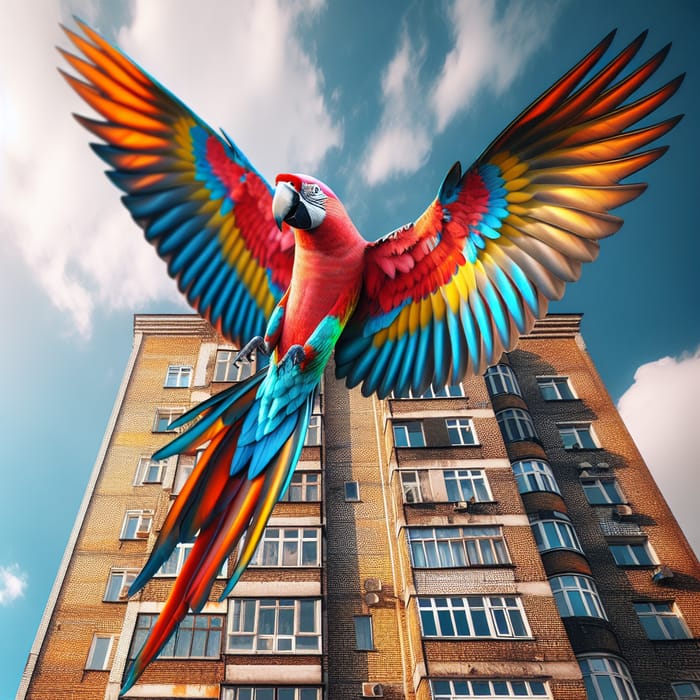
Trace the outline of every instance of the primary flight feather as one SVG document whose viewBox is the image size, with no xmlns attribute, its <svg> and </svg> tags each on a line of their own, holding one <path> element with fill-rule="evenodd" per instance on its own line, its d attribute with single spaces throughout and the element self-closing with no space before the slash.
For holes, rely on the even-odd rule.
<svg viewBox="0 0 700 700">
<path fill-rule="evenodd" d="M 614 37 L 612 33 L 519 115 L 465 172 L 457 162 L 448 173 L 435 198 L 417 220 L 370 244 L 360 235 L 338 197 L 328 186 L 305 174 L 280 174 L 272 187 L 225 134 L 217 134 L 165 88 L 84 23 L 78 22 L 85 36 L 64 30 L 83 57 L 60 51 L 80 77 L 63 73 L 70 86 L 103 118 L 76 118 L 101 141 L 91 147 L 109 165 L 108 176 L 124 193 L 123 202 L 162 258 L 192 307 L 247 355 L 257 350 L 270 356 L 268 367 L 190 410 L 172 425 L 177 428 L 199 420 L 153 456 L 157 459 L 204 449 L 191 476 L 169 511 L 151 555 L 129 592 L 141 590 L 179 544 L 199 535 L 158 619 L 126 673 L 121 693 L 128 691 L 189 611 L 202 609 L 221 566 L 238 545 L 236 565 L 221 599 L 229 593 L 251 560 L 273 508 L 287 488 L 302 448 L 315 392 L 333 352 L 337 376 L 379 398 L 458 381 L 468 373 L 480 373 L 514 345 L 545 314 L 549 300 L 561 298 L 566 284 L 579 278 L 582 264 L 596 259 L 601 239 L 619 230 L 622 220 L 608 212 L 640 195 L 646 185 L 623 181 L 664 154 L 665 147 L 647 147 L 674 127 L 680 116 L 640 127 L 636 125 L 675 94 L 682 76 L 652 91 L 639 93 L 667 55 L 668 46 L 631 71 L 628 67 L 646 39 L 644 33 L 594 73 Z"/>
</svg>

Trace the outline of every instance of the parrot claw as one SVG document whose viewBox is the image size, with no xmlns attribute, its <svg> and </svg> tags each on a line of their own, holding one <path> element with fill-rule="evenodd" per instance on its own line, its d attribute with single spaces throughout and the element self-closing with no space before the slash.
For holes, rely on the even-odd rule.
<svg viewBox="0 0 700 700">
<path fill-rule="evenodd" d="M 287 366 L 294 367 L 302 363 L 306 358 L 306 354 L 302 346 L 297 344 L 290 347 L 280 363 L 281 368 Z"/>
<path fill-rule="evenodd" d="M 238 366 L 238 362 L 242 359 L 251 362 L 253 358 L 253 354 L 256 350 L 266 355 L 270 355 L 270 349 L 268 345 L 265 341 L 262 336 L 256 336 L 246 343 L 246 344 L 238 353 L 233 361 L 234 366 Z"/>
</svg>

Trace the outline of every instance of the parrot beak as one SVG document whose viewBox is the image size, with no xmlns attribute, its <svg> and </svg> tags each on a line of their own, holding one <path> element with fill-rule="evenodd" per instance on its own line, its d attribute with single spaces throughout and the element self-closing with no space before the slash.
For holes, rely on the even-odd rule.
<svg viewBox="0 0 700 700">
<path fill-rule="evenodd" d="M 277 184 L 272 203 L 272 210 L 275 221 L 278 227 L 281 231 L 283 221 L 287 221 L 290 225 L 294 225 L 293 221 L 301 202 L 300 196 L 291 184 L 287 182 L 281 181 Z"/>
</svg>

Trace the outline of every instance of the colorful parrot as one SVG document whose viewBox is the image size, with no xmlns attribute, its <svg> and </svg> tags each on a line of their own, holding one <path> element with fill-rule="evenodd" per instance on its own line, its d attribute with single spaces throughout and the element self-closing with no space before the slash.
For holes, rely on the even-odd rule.
<svg viewBox="0 0 700 700">
<path fill-rule="evenodd" d="M 644 33 L 594 74 L 589 75 L 613 41 L 613 31 L 508 126 L 465 173 L 456 162 L 421 218 L 372 243 L 363 240 L 336 193 L 311 176 L 281 173 L 273 189 L 226 134 L 217 134 L 173 95 L 84 23 L 78 22 L 86 37 L 64 30 L 84 58 L 60 51 L 85 82 L 62 71 L 69 84 L 103 119 L 75 118 L 102 142 L 91 146 L 109 166 L 107 175 L 125 194 L 122 199 L 192 306 L 247 357 L 256 349 L 269 356 L 269 364 L 247 379 L 209 398 L 172 423 L 173 429 L 195 423 L 153 456 L 158 459 L 203 449 L 202 457 L 167 515 L 150 557 L 129 591 L 132 596 L 150 580 L 178 544 L 199 535 L 156 623 L 127 671 L 121 693 L 133 685 L 190 609 L 200 611 L 225 560 L 238 547 L 235 567 L 221 599 L 228 595 L 252 558 L 273 508 L 288 486 L 303 445 L 315 391 L 333 352 L 338 376 L 367 396 L 424 392 L 428 386 L 456 383 L 468 373 L 480 373 L 518 342 L 546 312 L 548 301 L 561 298 L 566 283 L 578 280 L 582 264 L 596 259 L 600 239 L 617 232 L 623 221 L 608 211 L 639 197 L 646 185 L 620 182 L 663 155 L 664 146 L 642 150 L 675 126 L 680 116 L 633 129 L 675 93 L 683 75 L 650 93 L 633 97 L 665 59 L 669 46 L 621 78 L 645 39 Z"/>
</svg>

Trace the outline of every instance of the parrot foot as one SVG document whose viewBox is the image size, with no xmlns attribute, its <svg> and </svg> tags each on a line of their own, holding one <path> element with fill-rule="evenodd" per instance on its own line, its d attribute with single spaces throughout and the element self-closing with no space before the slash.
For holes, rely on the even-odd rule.
<svg viewBox="0 0 700 700">
<path fill-rule="evenodd" d="M 242 359 L 251 362 L 253 358 L 253 353 L 257 350 L 265 355 L 269 355 L 271 350 L 267 343 L 265 341 L 262 336 L 256 336 L 246 343 L 246 344 L 237 354 L 233 361 L 234 366 L 238 366 L 238 362 Z"/>
<path fill-rule="evenodd" d="M 306 354 L 303 347 L 297 344 L 290 347 L 280 363 L 280 367 L 294 367 L 306 360 Z"/>
</svg>

